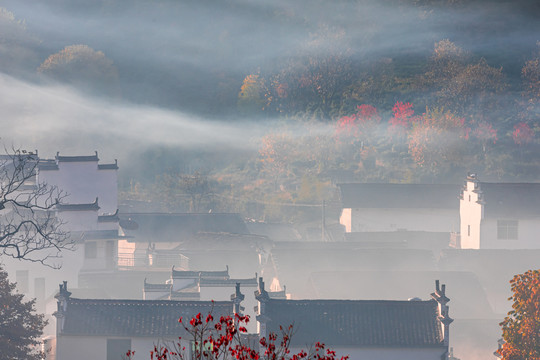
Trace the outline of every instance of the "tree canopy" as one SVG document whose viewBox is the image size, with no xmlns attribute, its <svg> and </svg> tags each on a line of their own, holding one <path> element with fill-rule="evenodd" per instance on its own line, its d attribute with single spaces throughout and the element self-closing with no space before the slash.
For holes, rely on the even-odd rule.
<svg viewBox="0 0 540 360">
<path fill-rule="evenodd" d="M 43 359 L 43 354 L 36 349 L 40 342 L 40 337 L 47 322 L 42 314 L 36 314 L 34 306 L 36 300 L 24 301 L 24 295 L 16 292 L 15 285 L 8 280 L 7 273 L 0 267 L 0 360 L 39 360 Z"/>
<path fill-rule="evenodd" d="M 536 360 L 540 359 L 540 270 L 530 270 L 522 274 L 516 275 L 510 282 L 513 295 L 508 299 L 513 301 L 512 309 L 501 324 L 503 333 L 503 337 L 504 343 L 498 351 L 503 360 Z"/>
</svg>

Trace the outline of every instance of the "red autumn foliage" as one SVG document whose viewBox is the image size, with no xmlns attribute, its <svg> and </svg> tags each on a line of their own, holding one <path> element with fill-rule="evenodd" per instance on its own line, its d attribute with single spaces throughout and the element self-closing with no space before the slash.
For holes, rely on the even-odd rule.
<svg viewBox="0 0 540 360">
<path fill-rule="evenodd" d="M 498 139 L 497 136 L 497 130 L 493 128 L 493 127 L 490 123 L 484 122 L 480 122 L 477 127 L 473 131 L 473 136 L 480 140 L 482 143 L 486 143 L 492 141 L 494 145 Z"/>
<path fill-rule="evenodd" d="M 394 106 L 392 110 L 393 112 L 393 117 L 390 118 L 388 131 L 392 137 L 402 138 L 406 136 L 407 131 L 411 126 L 414 119 L 414 115 L 413 104 L 409 103 L 410 102 L 405 103 L 398 101 Z"/>
<path fill-rule="evenodd" d="M 340 141 L 352 143 L 359 139 L 367 140 L 367 137 L 380 122 L 381 118 L 376 108 L 370 105 L 365 104 L 357 106 L 357 112 L 349 116 L 344 116 L 339 119 L 336 125 L 336 136 Z"/>
<path fill-rule="evenodd" d="M 189 336 L 183 341 L 188 341 L 192 344 L 191 355 L 181 343 L 183 338 L 179 337 L 178 342 L 172 344 L 156 345 L 150 353 L 150 360 L 171 360 L 198 359 L 223 360 L 227 359 L 252 360 L 302 360 L 347 360 L 348 356 L 338 358 L 335 351 L 329 349 L 322 343 L 318 342 L 308 351 L 302 350 L 295 354 L 291 353 L 291 340 L 294 332 L 292 325 L 287 328 L 280 327 L 282 334 L 271 333 L 266 337 L 261 338 L 258 343 L 250 342 L 245 325 L 250 321 L 249 317 L 236 314 L 232 316 L 223 316 L 215 320 L 211 313 L 204 317 L 200 312 L 190 320 L 188 325 L 184 323 L 182 318 L 178 319 Z M 125 357 L 129 360 L 133 359 L 134 351 L 128 351 Z"/>
<path fill-rule="evenodd" d="M 530 127 L 527 123 L 521 122 L 514 126 L 514 130 L 512 134 L 512 138 L 513 138 L 515 144 L 520 145 L 524 145 L 530 143 L 534 138 L 534 130 L 530 128 Z"/>
<path fill-rule="evenodd" d="M 504 344 L 497 352 L 503 360 L 540 360 L 540 270 L 530 270 L 522 274 L 516 275 L 510 282 L 513 295 L 508 299 L 513 301 L 512 309 L 501 324 L 502 328 Z"/>
</svg>

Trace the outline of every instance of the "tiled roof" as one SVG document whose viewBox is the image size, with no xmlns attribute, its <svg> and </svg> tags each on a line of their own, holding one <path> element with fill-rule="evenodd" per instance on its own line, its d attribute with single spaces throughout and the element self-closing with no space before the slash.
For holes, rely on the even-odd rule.
<svg viewBox="0 0 540 360">
<path fill-rule="evenodd" d="M 96 211 L 100 209 L 100 208 L 98 204 L 98 200 L 96 197 L 96 199 L 93 203 L 79 204 L 60 204 L 56 205 L 56 209 L 59 211 Z"/>
<path fill-rule="evenodd" d="M 119 239 L 124 238 L 126 237 L 118 235 L 118 230 L 91 230 L 93 231 L 76 232 L 72 232 L 72 234 L 80 233 L 80 236 L 81 240 L 87 240 L 110 239 Z"/>
<path fill-rule="evenodd" d="M 315 272 L 310 275 L 310 281 L 313 291 L 310 298 L 325 299 L 353 299 L 376 300 L 405 300 L 416 297 L 425 298 L 425 295 L 431 293 L 434 280 L 439 279 L 451 289 L 452 296 L 450 310 L 452 318 L 482 319 L 498 317 L 500 315 L 494 313 L 489 302 L 485 291 L 477 276 L 473 272 L 457 271 L 413 271 L 397 270 L 395 271 L 337 271 Z M 361 284 L 361 286 L 354 286 L 354 284 Z"/>
<path fill-rule="evenodd" d="M 116 162 L 111 164 L 98 164 L 98 170 L 117 170 L 119 168 Z"/>
<path fill-rule="evenodd" d="M 236 278 L 228 279 L 220 279 L 206 278 L 202 278 L 200 282 L 200 286 L 235 286 L 238 282 L 243 286 L 257 286 L 258 282 L 256 277 L 252 278 L 242 279 L 234 279 Z"/>
<path fill-rule="evenodd" d="M 197 271 L 175 270 L 173 267 L 172 272 L 172 278 L 197 278 L 202 277 L 200 278 L 224 279 L 229 279 L 229 273 L 228 268 L 223 271 Z"/>
<path fill-rule="evenodd" d="M 144 291 L 170 291 L 172 287 L 172 284 L 166 284 L 168 283 L 161 284 L 157 284 L 147 283 L 145 278 L 144 285 Z"/>
<path fill-rule="evenodd" d="M 58 152 L 55 159 L 59 162 L 84 162 L 95 161 L 95 162 L 99 161 L 98 155 L 96 150 L 95 155 L 85 156 L 60 156 Z"/>
<path fill-rule="evenodd" d="M 359 301 L 337 300 L 282 300 L 270 299 L 265 302 L 266 308 L 265 315 L 271 320 L 267 325 L 267 330 L 279 333 L 279 325 L 286 327 L 294 323 L 295 334 L 292 339 L 293 343 L 302 346 L 312 344 L 317 340 L 331 346 L 390 347 L 443 347 L 443 337 L 441 325 L 438 319 L 438 304 L 434 300 L 424 301 L 378 301 L 363 300 Z"/>
<path fill-rule="evenodd" d="M 55 160 L 51 159 L 40 159 L 38 163 L 38 168 L 40 171 L 45 170 L 57 170 L 59 169 L 58 165 Z"/>
<path fill-rule="evenodd" d="M 185 332 L 178 320 L 180 316 L 188 320 L 200 312 L 204 314 L 212 311 L 215 316 L 230 315 L 233 308 L 232 302 L 226 301 L 215 302 L 203 301 L 140 300 L 88 300 L 69 298 L 62 335 L 124 336 L 135 337 L 159 337 L 168 336 L 177 337 Z"/>
<path fill-rule="evenodd" d="M 540 216 L 540 183 L 488 183 L 480 182 L 479 187 L 482 199 L 485 204 L 484 215 L 487 218 L 528 218 Z"/>
<path fill-rule="evenodd" d="M 343 208 L 436 208 L 455 209 L 459 209 L 459 198 L 460 188 L 458 185 L 440 184 L 406 184 L 372 183 L 350 183 L 346 184 L 338 184 L 341 194 L 341 199 Z"/>
<path fill-rule="evenodd" d="M 120 225 L 124 230 L 127 235 L 135 236 L 134 241 L 138 241 L 147 242 L 149 238 L 154 242 L 158 241 L 167 242 L 187 241 L 194 237 L 197 233 L 202 232 L 241 234 L 249 234 L 248 230 L 243 220 L 239 214 L 231 213 L 215 213 L 193 214 L 185 213 L 179 214 L 157 213 L 132 213 L 128 214 L 120 214 Z"/>
<path fill-rule="evenodd" d="M 118 212 L 118 208 L 114 214 L 103 215 L 99 215 L 98 218 L 98 222 L 119 222 Z"/>
</svg>

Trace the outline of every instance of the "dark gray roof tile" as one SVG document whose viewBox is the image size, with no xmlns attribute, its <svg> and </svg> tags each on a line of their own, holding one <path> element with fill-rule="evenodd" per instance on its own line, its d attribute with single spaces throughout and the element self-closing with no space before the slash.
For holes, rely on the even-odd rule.
<svg viewBox="0 0 540 360">
<path fill-rule="evenodd" d="M 438 305 L 434 300 L 422 301 L 318 300 L 281 300 L 271 299 L 266 301 L 266 310 L 265 315 L 271 320 L 268 324 L 268 331 L 279 332 L 279 325 L 286 327 L 294 323 L 295 334 L 292 339 L 294 344 L 301 346 L 319 341 L 331 346 L 392 347 L 444 347 L 442 330 L 438 317 Z"/>
<path fill-rule="evenodd" d="M 232 302 L 226 301 L 213 302 L 207 301 L 137 300 L 87 300 L 71 298 L 68 302 L 62 334 L 67 335 L 121 336 L 142 337 L 182 336 L 185 332 L 178 320 L 181 316 L 187 322 L 198 313 L 206 314 L 212 311 L 215 317 L 231 314 L 233 307 Z"/>
<path fill-rule="evenodd" d="M 410 184 L 376 183 L 348 183 L 346 184 L 338 184 L 340 191 L 342 204 L 343 208 L 434 208 L 459 209 L 459 198 L 460 188 L 458 185 L 440 184 Z"/>
</svg>

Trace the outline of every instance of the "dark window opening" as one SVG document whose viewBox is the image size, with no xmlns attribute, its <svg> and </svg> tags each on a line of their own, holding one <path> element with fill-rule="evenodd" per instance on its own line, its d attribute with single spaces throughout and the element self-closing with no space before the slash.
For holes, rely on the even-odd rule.
<svg viewBox="0 0 540 360">
<path fill-rule="evenodd" d="M 504 240 L 518 240 L 518 220 L 497 220 L 497 238 Z"/>
</svg>

